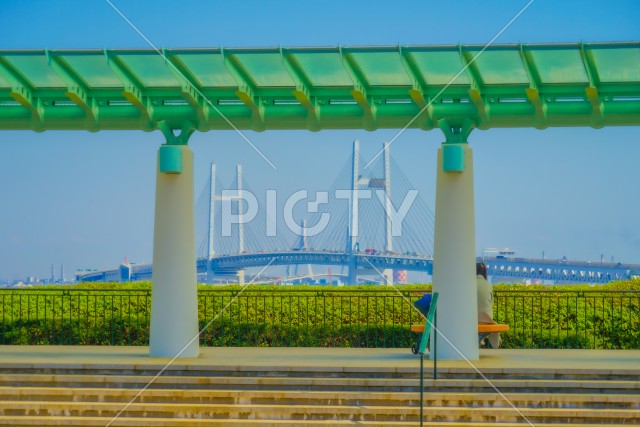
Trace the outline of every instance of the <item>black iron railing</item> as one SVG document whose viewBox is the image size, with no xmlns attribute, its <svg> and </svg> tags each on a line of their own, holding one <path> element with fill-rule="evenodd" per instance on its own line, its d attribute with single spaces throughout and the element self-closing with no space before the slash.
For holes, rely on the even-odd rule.
<svg viewBox="0 0 640 427">
<path fill-rule="evenodd" d="M 420 322 L 421 317 L 409 303 L 422 295 L 423 291 L 403 291 L 372 289 L 361 290 L 339 289 L 334 290 L 286 289 L 252 287 L 244 290 L 213 289 L 199 290 L 198 295 L 200 329 L 205 329 L 199 338 L 202 346 L 315 346 L 338 347 L 409 347 L 413 338 L 409 329 L 412 323 Z M 150 290 L 23 289 L 17 290 L 0 290 L 0 344 L 103 345 L 148 345 L 151 301 Z"/>
<path fill-rule="evenodd" d="M 608 290 L 549 290 L 494 290 L 494 321 L 509 324 L 511 329 L 503 335 L 503 346 L 507 348 L 580 348 L 603 349 L 640 349 L 640 291 Z"/>
<path fill-rule="evenodd" d="M 214 288 L 198 290 L 200 328 L 204 329 L 199 342 L 205 346 L 301 346 L 334 347 L 410 347 L 415 341 L 409 325 L 423 322 L 423 318 L 410 306 L 424 291 L 414 289 L 397 291 L 390 288 L 357 289 L 353 288 L 286 288 L 253 286 L 243 290 Z M 101 345 L 148 345 L 151 301 L 151 290 L 47 288 L 0 290 L 0 344 Z M 496 290 L 494 294 L 494 317 L 497 322 L 510 324 L 511 330 L 502 335 L 504 348 L 602 348 L 611 349 L 640 348 L 640 291 Z"/>
<path fill-rule="evenodd" d="M 370 289 L 366 290 L 261 290 L 257 288 L 238 293 L 233 292 L 201 291 L 199 297 L 201 326 L 208 325 L 201 337 L 201 344 L 209 346 L 305 346 L 328 347 L 404 347 L 410 345 L 412 338 L 409 328 L 412 322 L 420 322 L 421 317 L 408 302 L 416 299 L 424 292 Z"/>
<path fill-rule="evenodd" d="M 53 289 L 48 288 L 31 290 L 0 290 L 0 328 L 2 344 L 96 345 L 141 345 L 148 344 L 151 295 L 151 291 L 141 290 L 111 290 Z"/>
</svg>

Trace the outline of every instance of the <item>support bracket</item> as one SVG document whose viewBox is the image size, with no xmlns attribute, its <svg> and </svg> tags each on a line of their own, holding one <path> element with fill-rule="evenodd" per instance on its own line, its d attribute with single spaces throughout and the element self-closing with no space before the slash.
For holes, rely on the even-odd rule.
<svg viewBox="0 0 640 427">
<path fill-rule="evenodd" d="M 535 111 L 534 128 L 541 130 L 547 128 L 547 108 L 546 104 L 542 99 L 538 88 L 540 79 L 538 70 L 535 66 L 533 61 L 530 61 L 528 54 L 523 49 L 521 45 L 519 51 L 529 82 L 529 87 L 524 90 L 527 98 L 531 103 Z"/>
<path fill-rule="evenodd" d="M 454 144 L 467 143 L 468 136 L 475 127 L 475 123 L 472 119 L 467 118 L 463 120 L 462 126 L 458 127 L 452 126 L 447 119 L 442 119 L 438 120 L 438 126 L 444 134 L 446 139 L 445 144 L 454 143 Z"/>
<path fill-rule="evenodd" d="M 585 48 L 584 42 L 581 47 L 580 53 L 589 81 L 589 87 L 585 88 L 585 94 L 592 107 L 591 126 L 594 128 L 602 128 L 604 125 L 604 109 L 603 104 L 597 89 L 599 84 L 598 76 L 596 68 L 593 63 L 593 60 L 590 54 Z"/>
<path fill-rule="evenodd" d="M 123 97 L 137 108 L 140 112 L 141 127 L 147 131 L 153 130 L 152 121 L 153 123 L 153 107 L 145 93 L 143 84 L 138 80 L 130 69 L 123 63 L 121 59 L 113 55 L 105 49 L 104 53 L 109 66 L 114 73 L 123 84 L 124 89 L 122 93 Z"/>
<path fill-rule="evenodd" d="M 46 50 L 46 56 L 49 65 L 64 82 L 67 86 L 67 92 L 64 94 L 86 113 L 86 119 L 87 129 L 92 132 L 99 131 L 98 122 L 98 109 L 96 101 L 90 94 L 90 89 L 63 59 Z"/>
<path fill-rule="evenodd" d="M 535 119 L 534 124 L 535 128 L 541 130 L 547 128 L 546 119 L 547 116 L 546 111 L 547 111 L 546 104 L 542 100 L 538 91 L 536 87 L 531 87 L 524 89 L 527 97 L 533 106 L 535 110 Z"/>
<path fill-rule="evenodd" d="M 33 130 L 37 132 L 44 132 L 44 107 L 42 101 L 36 94 L 35 90 L 25 77 L 17 70 L 8 63 L 4 59 L 0 58 L 0 75 L 11 85 L 10 95 L 15 101 L 19 103 L 31 113 L 31 125 Z"/>
<path fill-rule="evenodd" d="M 596 87 L 590 86 L 585 89 L 586 96 L 590 103 L 592 107 L 592 111 L 591 124 L 592 127 L 598 129 L 604 127 L 604 111 L 602 102 Z"/>
<path fill-rule="evenodd" d="M 363 126 L 365 130 L 372 131 L 377 129 L 377 109 L 371 97 L 368 95 L 364 77 L 348 53 L 344 53 L 341 46 L 339 49 L 341 58 L 344 66 L 353 83 L 354 87 L 351 93 L 352 97 L 363 111 Z"/>
<path fill-rule="evenodd" d="M 204 90 L 196 81 L 182 62 L 177 56 L 169 55 L 163 48 L 163 56 L 170 70 L 174 76 L 180 83 L 181 90 L 180 91 L 182 97 L 195 112 L 197 116 L 197 120 L 195 124 L 197 129 L 201 131 L 209 131 L 210 101 L 204 95 Z"/>
<path fill-rule="evenodd" d="M 466 69 L 468 78 L 469 78 L 471 83 L 468 92 L 471 101 L 478 111 L 478 129 L 488 129 L 489 114 L 489 105 L 484 100 L 481 91 L 481 79 L 476 69 L 473 56 L 468 52 L 463 52 L 461 46 L 459 46 L 460 57 Z"/>
<path fill-rule="evenodd" d="M 238 86 L 238 90 L 236 91 L 236 95 L 245 105 L 251 112 L 252 117 L 251 120 L 253 131 L 264 131 L 266 128 L 264 106 L 261 97 L 256 94 L 253 87 L 250 83 L 251 79 L 246 73 L 233 55 L 227 55 L 221 47 L 221 53 L 224 65 L 236 82 Z"/>
<path fill-rule="evenodd" d="M 426 93 L 425 86 L 420 77 L 421 74 L 413 62 L 402 49 L 402 46 L 399 46 L 399 54 L 406 71 L 409 76 L 412 83 L 412 87 L 409 91 L 409 96 L 419 109 L 420 113 L 419 123 L 422 130 L 429 130 L 433 129 L 433 105 L 425 99 L 424 94 Z"/>
<path fill-rule="evenodd" d="M 177 136 L 174 131 L 165 120 L 161 121 L 157 122 L 157 129 L 161 131 L 166 139 L 166 145 L 187 145 L 190 137 L 195 131 L 196 129 L 195 125 L 190 121 L 185 121 L 182 126 L 181 131 Z"/>
<path fill-rule="evenodd" d="M 307 124 L 310 131 L 318 131 L 321 129 L 320 120 L 320 109 L 316 99 L 312 96 L 311 89 L 311 85 L 300 70 L 300 66 L 291 55 L 288 55 L 283 52 L 282 48 L 280 48 L 281 57 L 283 64 L 289 73 L 290 77 L 294 80 L 296 87 L 293 91 L 293 95 L 308 112 L 307 119 Z"/>
</svg>

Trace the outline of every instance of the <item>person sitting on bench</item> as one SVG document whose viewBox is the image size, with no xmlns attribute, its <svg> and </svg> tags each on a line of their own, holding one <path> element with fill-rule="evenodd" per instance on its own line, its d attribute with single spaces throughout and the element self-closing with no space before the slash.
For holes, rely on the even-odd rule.
<svg viewBox="0 0 640 427">
<path fill-rule="evenodd" d="M 483 263 L 476 263 L 477 294 L 478 308 L 478 324 L 494 324 L 493 315 L 493 300 L 492 287 L 487 280 L 487 266 Z M 488 338 L 491 348 L 498 349 L 500 344 L 500 333 L 495 332 L 488 334 Z"/>
<path fill-rule="evenodd" d="M 429 312 L 432 299 L 432 295 L 429 293 L 425 293 L 421 298 L 414 302 L 414 305 L 422 315 L 426 318 L 427 318 Z"/>
</svg>

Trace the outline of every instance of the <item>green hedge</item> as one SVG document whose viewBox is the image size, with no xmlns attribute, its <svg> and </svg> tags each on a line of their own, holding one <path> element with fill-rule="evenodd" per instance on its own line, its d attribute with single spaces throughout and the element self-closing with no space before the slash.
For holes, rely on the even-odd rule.
<svg viewBox="0 0 640 427">
<path fill-rule="evenodd" d="M 417 337 L 409 331 L 410 325 L 424 320 L 409 304 L 431 288 L 425 285 L 401 286 L 401 294 L 389 287 L 371 286 L 348 287 L 298 286 L 293 287 L 254 285 L 244 290 L 238 286 L 219 286 L 199 285 L 199 316 L 201 328 L 207 327 L 199 339 L 203 346 L 308 346 L 331 347 L 410 347 Z M 494 316 L 497 322 L 510 324 L 511 330 L 502 334 L 504 348 L 603 348 L 640 349 L 640 279 L 595 287 L 585 286 L 545 286 L 495 285 Z M 149 282 L 128 284 L 83 284 L 75 286 L 34 288 L 22 290 L 0 290 L 0 344 L 148 345 L 151 294 Z"/>
<path fill-rule="evenodd" d="M 611 349 L 640 349 L 640 280 L 626 282 L 619 282 L 597 287 L 583 286 L 547 287 L 499 286 L 494 288 L 494 317 L 497 322 L 510 324 L 511 328 L 504 336 L 503 345 L 507 348 L 588 348 Z"/>
</svg>

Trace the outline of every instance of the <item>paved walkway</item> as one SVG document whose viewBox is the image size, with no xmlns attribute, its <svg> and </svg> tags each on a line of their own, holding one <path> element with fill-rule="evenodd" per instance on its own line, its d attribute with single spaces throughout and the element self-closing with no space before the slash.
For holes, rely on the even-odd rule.
<svg viewBox="0 0 640 427">
<path fill-rule="evenodd" d="M 180 358 L 171 363 L 171 369 L 253 370 L 274 368 L 279 371 L 285 370 L 339 372 L 344 370 L 355 371 L 414 371 L 419 365 L 419 356 L 411 354 L 410 349 L 288 348 L 209 347 L 202 348 L 199 358 Z M 583 371 L 599 373 L 627 372 L 637 374 L 640 370 L 640 350 L 480 350 L 480 360 L 472 362 L 482 372 L 522 372 L 527 370 L 572 373 Z M 102 368 L 137 369 L 162 368 L 171 359 L 148 357 L 148 347 L 44 346 L 0 346 L 0 368 Z M 452 371 L 474 369 L 467 361 L 438 361 L 438 368 Z M 431 366 L 431 362 L 425 359 L 425 366 Z"/>
</svg>

